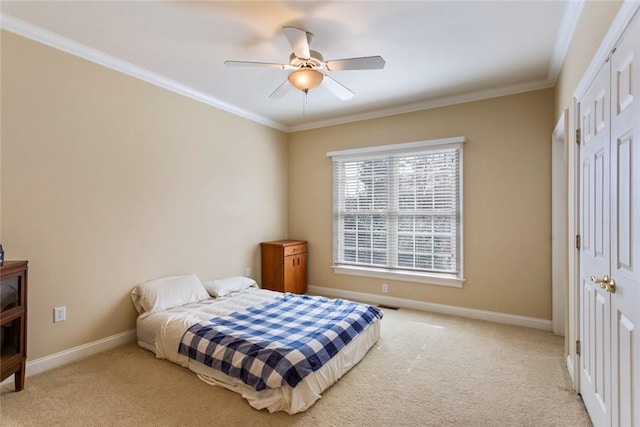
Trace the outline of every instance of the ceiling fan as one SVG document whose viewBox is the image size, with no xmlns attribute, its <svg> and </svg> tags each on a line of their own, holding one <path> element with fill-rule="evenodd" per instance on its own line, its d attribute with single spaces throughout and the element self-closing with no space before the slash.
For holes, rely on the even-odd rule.
<svg viewBox="0 0 640 427">
<path fill-rule="evenodd" d="M 309 90 L 317 87 L 322 83 L 331 92 L 343 101 L 349 99 L 356 94 L 345 86 L 326 74 L 327 72 L 347 70 L 358 70 L 383 69 L 385 65 L 384 59 L 380 56 L 360 57 L 325 61 L 320 53 L 309 48 L 309 44 L 312 40 L 313 34 L 305 30 L 291 26 L 284 26 L 283 30 L 293 50 L 288 64 L 241 61 L 224 61 L 227 66 L 250 66 L 270 68 L 278 68 L 284 70 L 293 70 L 285 81 L 269 95 L 272 99 L 284 96 L 292 86 L 307 94 Z"/>
</svg>

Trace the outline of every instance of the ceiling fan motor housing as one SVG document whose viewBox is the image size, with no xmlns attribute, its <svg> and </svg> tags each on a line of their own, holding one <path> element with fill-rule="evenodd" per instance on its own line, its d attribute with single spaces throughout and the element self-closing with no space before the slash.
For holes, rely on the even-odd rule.
<svg viewBox="0 0 640 427">
<path fill-rule="evenodd" d="M 310 49 L 310 54 L 311 58 L 307 59 L 298 58 L 293 52 L 290 56 L 290 66 L 297 68 L 323 68 L 324 61 L 323 56 L 318 52 Z"/>
</svg>

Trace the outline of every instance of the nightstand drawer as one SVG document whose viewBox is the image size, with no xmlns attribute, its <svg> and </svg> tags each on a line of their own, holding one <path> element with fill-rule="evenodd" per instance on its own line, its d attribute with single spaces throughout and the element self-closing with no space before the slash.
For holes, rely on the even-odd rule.
<svg viewBox="0 0 640 427">
<path fill-rule="evenodd" d="M 295 254 L 305 253 L 306 251 L 306 244 L 298 244 L 300 245 L 296 245 L 284 246 L 284 256 L 297 255 Z"/>
</svg>

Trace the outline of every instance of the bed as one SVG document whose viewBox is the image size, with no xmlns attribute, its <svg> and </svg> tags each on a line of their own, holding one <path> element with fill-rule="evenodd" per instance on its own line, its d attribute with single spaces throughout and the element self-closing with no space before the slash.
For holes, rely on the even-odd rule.
<svg viewBox="0 0 640 427">
<path fill-rule="evenodd" d="M 256 410 L 266 409 L 271 412 L 284 411 L 290 414 L 305 411 L 321 397 L 321 393 L 331 386 L 362 359 L 379 338 L 382 313 L 375 307 L 343 300 L 331 300 L 327 298 L 294 295 L 260 289 L 253 279 L 237 277 L 203 283 L 194 274 L 159 279 L 136 286 L 131 293 L 132 300 L 139 313 L 136 327 L 139 346 L 154 353 L 158 358 L 165 359 L 191 370 L 202 380 L 208 384 L 220 386 L 240 394 Z M 263 383 L 259 386 L 243 377 L 232 376 L 233 372 L 211 363 L 211 357 L 194 357 L 196 348 L 201 347 L 203 352 L 221 354 L 230 350 L 211 350 L 211 343 L 191 343 L 186 341 L 206 335 L 200 332 L 205 326 L 212 325 L 208 335 L 220 336 L 219 325 L 232 323 L 239 318 L 251 318 L 255 313 L 273 306 L 299 303 L 313 303 L 329 314 L 336 315 L 337 311 L 324 308 L 324 304 L 340 304 L 368 313 L 369 321 L 354 329 L 350 329 L 345 343 L 329 357 L 324 350 L 318 352 L 328 359 L 322 366 L 315 366 L 295 381 L 291 382 L 289 377 L 281 383 Z M 223 367 L 237 362 L 237 355 L 226 355 L 230 362 L 222 361 Z M 339 322 L 327 318 L 327 322 L 335 324 Z M 264 320 L 252 321 L 261 325 Z"/>
</svg>

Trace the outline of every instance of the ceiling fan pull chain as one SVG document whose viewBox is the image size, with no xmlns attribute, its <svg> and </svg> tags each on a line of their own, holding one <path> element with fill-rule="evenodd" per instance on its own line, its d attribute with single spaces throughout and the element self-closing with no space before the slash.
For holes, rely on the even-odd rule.
<svg viewBox="0 0 640 427">
<path fill-rule="evenodd" d="M 304 93 L 303 98 L 303 106 L 302 104 L 303 110 L 303 118 L 307 117 L 306 116 L 306 109 L 308 93 L 308 90 L 304 90 L 303 93 Z"/>
</svg>

